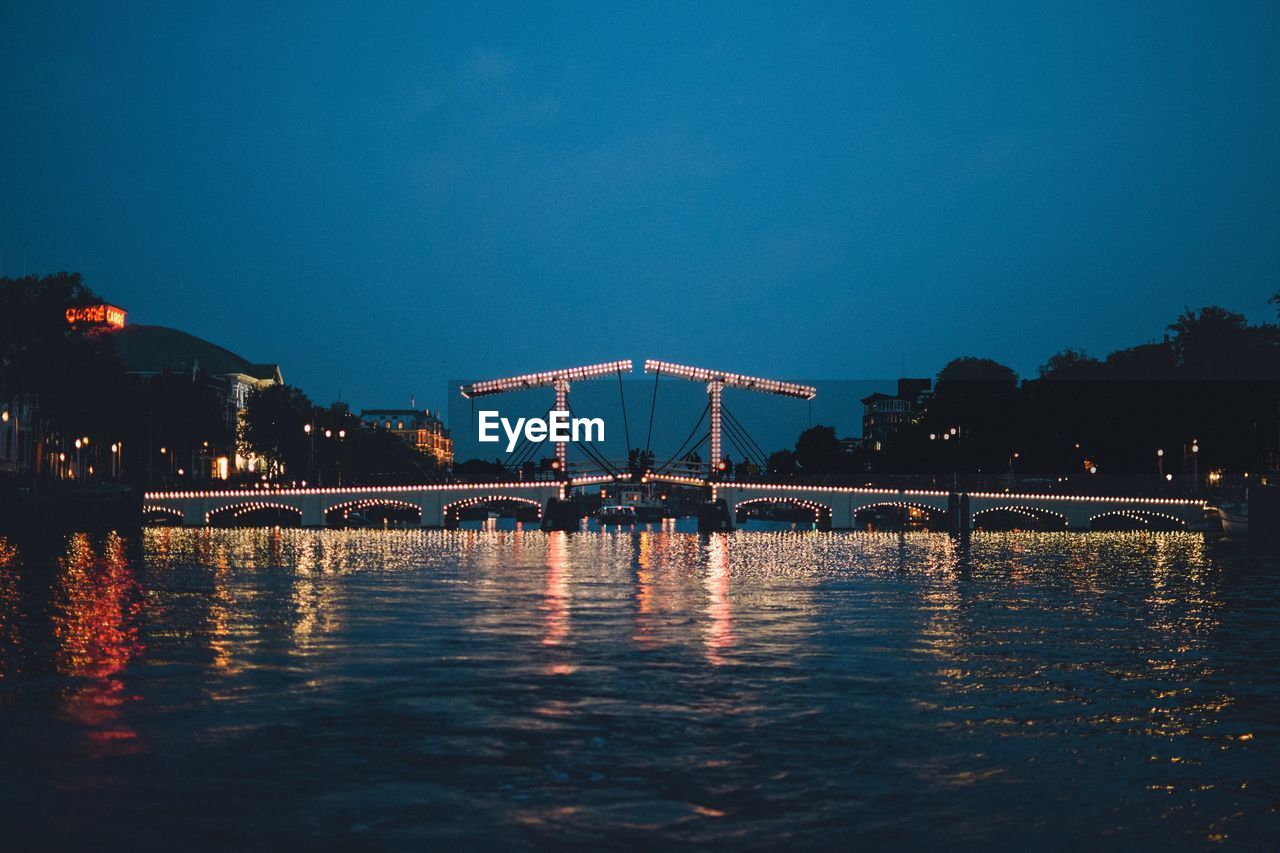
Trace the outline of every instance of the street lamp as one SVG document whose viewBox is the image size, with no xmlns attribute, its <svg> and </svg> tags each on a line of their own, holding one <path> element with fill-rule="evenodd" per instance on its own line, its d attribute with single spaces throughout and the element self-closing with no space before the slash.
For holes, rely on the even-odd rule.
<svg viewBox="0 0 1280 853">
<path fill-rule="evenodd" d="M 1157 457 L 1157 464 L 1158 474 L 1163 477 L 1164 473 L 1163 466 L 1164 449 L 1157 449 L 1156 453 Z"/>
<path fill-rule="evenodd" d="M 1198 490 L 1199 486 L 1198 467 L 1198 454 L 1200 449 L 1198 443 L 1198 439 L 1193 439 L 1191 448 L 1192 462 L 1192 473 L 1193 487 Z"/>
</svg>

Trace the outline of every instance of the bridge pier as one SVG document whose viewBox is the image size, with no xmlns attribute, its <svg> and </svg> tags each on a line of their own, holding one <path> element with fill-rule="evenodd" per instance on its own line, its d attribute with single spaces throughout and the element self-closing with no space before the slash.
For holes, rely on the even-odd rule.
<svg viewBox="0 0 1280 853">
<path fill-rule="evenodd" d="M 734 530 L 733 519 L 728 508 L 727 500 L 721 498 L 716 499 L 699 505 L 697 516 L 698 533 L 722 532 Z"/>
<path fill-rule="evenodd" d="M 570 532 L 578 530 L 581 525 L 581 518 L 576 501 L 553 497 L 548 499 L 544 505 L 541 522 L 541 529 L 545 531 L 553 531 Z"/>
<path fill-rule="evenodd" d="M 972 515 L 970 503 L 970 497 L 968 493 L 960 493 L 952 492 L 947 495 L 948 531 L 952 537 L 964 541 L 968 540 L 972 529 Z"/>
<path fill-rule="evenodd" d="M 205 501 L 201 500 L 193 500 L 182 505 L 183 527 L 197 527 L 206 525 L 205 512 Z"/>
<path fill-rule="evenodd" d="M 323 528 L 326 522 L 325 517 L 326 509 L 322 495 L 306 495 L 301 498 L 300 502 L 301 518 L 300 523 L 303 528 Z"/>
<path fill-rule="evenodd" d="M 444 502 L 440 492 L 428 491 L 422 493 L 418 502 L 420 510 L 420 526 L 424 528 L 443 528 L 445 523 L 443 506 Z"/>
</svg>

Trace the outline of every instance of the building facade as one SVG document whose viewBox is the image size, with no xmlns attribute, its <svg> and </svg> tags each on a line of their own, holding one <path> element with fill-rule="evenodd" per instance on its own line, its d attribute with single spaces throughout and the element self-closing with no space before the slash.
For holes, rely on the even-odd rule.
<svg viewBox="0 0 1280 853">
<path fill-rule="evenodd" d="M 274 363 L 254 363 L 222 347 L 179 330 L 160 326 L 130 325 L 120 328 L 112 336 L 116 352 L 129 372 L 145 380 L 167 373 L 199 377 L 224 400 L 226 422 L 238 437 L 241 433 L 244 412 L 249 394 L 254 390 L 284 383 L 280 366 Z M 265 469 L 265 461 L 245 451 L 238 440 L 235 447 L 209 453 L 198 460 L 198 464 L 206 469 L 202 474 L 215 479 L 228 479 L 232 473 L 256 473 Z"/>
<path fill-rule="evenodd" d="M 932 381 L 928 379 L 900 378 L 897 384 L 897 394 L 891 395 L 877 392 L 861 400 L 863 408 L 862 421 L 863 435 L 862 446 L 868 450 L 881 451 L 888 438 L 908 424 L 915 422 L 932 392 Z"/>
<path fill-rule="evenodd" d="M 426 409 L 367 409 L 361 411 L 360 418 L 365 428 L 389 431 L 410 446 L 435 458 L 436 462 L 443 467 L 451 467 L 453 463 L 453 446 L 451 436 L 441 419 Z"/>
</svg>

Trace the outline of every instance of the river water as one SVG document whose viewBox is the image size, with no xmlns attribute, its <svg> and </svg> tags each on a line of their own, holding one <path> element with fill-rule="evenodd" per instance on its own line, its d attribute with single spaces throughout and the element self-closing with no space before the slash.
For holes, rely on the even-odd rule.
<svg viewBox="0 0 1280 853">
<path fill-rule="evenodd" d="M 6 850 L 59 847 L 431 849 L 461 844 L 482 848 L 720 845 L 751 848 L 849 846 L 1182 849 L 1273 849 L 1280 824 L 1280 577 L 1275 562 L 1197 534 L 975 534 L 967 553 L 937 534 L 746 532 L 701 536 L 668 526 L 634 532 L 198 530 L 154 528 L 132 538 L 74 536 L 49 544 L 0 540 L 0 809 Z"/>
</svg>

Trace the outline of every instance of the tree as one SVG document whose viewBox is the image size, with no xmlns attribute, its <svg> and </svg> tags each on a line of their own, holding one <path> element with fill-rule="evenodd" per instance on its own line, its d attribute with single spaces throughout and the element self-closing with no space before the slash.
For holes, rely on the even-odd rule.
<svg viewBox="0 0 1280 853">
<path fill-rule="evenodd" d="M 639 448 L 631 448 L 628 453 L 628 470 L 633 478 L 637 478 L 652 469 L 655 457 L 652 451 Z"/>
<path fill-rule="evenodd" d="M 307 471 L 313 438 L 306 430 L 313 420 L 314 407 L 308 398 L 298 389 L 288 385 L 272 385 L 252 390 L 247 398 L 240 438 L 249 455 L 256 455 L 266 459 L 271 476 L 279 476 L 286 470 L 303 474 Z"/>
<path fill-rule="evenodd" d="M 1083 349 L 1066 348 L 1051 356 L 1046 363 L 1039 368 L 1040 379 L 1085 379 L 1100 377 L 1102 370 L 1102 362 L 1088 355 Z"/>
<path fill-rule="evenodd" d="M 794 473 L 796 467 L 795 454 L 790 450 L 785 449 L 774 452 L 770 455 L 766 463 L 766 469 L 769 474 L 786 476 Z"/>
<path fill-rule="evenodd" d="M 1014 370 L 991 359 L 966 356 L 954 359 L 941 370 L 938 376 L 939 387 L 948 382 L 977 382 L 1016 385 L 1018 377 Z"/>
<path fill-rule="evenodd" d="M 1217 306 L 1208 306 L 1197 311 L 1186 311 L 1168 327 L 1173 336 L 1169 343 L 1175 363 L 1184 378 L 1209 379 L 1277 378 L 1277 354 L 1280 350 L 1280 337 L 1275 326 L 1266 325 L 1251 327 L 1243 315 Z"/>
<path fill-rule="evenodd" d="M 819 425 L 810 428 L 801 433 L 797 440 L 794 456 L 795 463 L 800 470 L 807 474 L 834 473 L 840 469 L 842 451 L 834 427 Z"/>
</svg>

